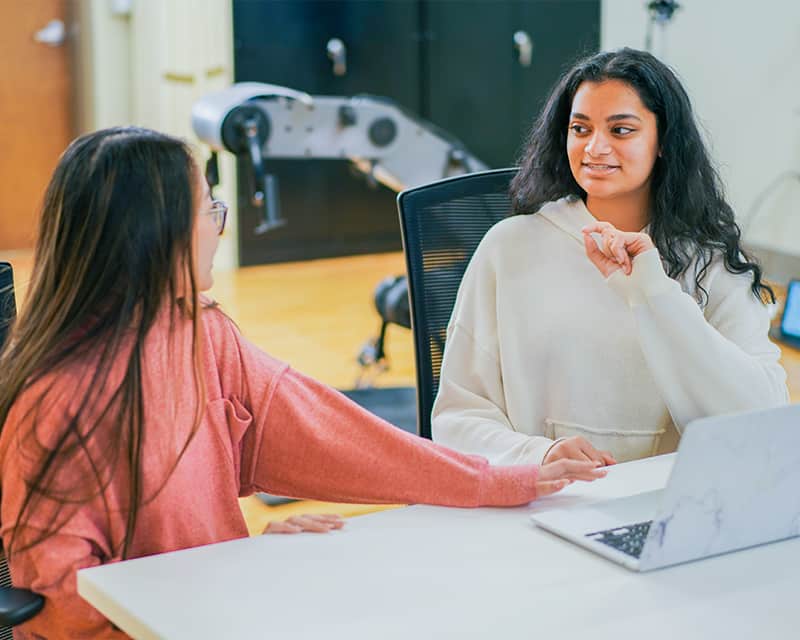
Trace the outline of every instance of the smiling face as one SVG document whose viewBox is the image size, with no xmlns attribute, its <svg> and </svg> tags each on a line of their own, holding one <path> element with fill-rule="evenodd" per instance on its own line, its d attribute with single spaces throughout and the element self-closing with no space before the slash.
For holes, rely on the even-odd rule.
<svg viewBox="0 0 800 640">
<path fill-rule="evenodd" d="M 573 99 L 567 138 L 567 153 L 572 174 L 579 185 L 587 194 L 587 207 L 591 201 L 610 201 L 634 197 L 646 203 L 649 197 L 650 179 L 658 153 L 658 134 L 656 117 L 642 102 L 638 94 L 630 85 L 618 80 L 606 80 L 601 82 L 583 82 L 578 88 Z"/>
</svg>

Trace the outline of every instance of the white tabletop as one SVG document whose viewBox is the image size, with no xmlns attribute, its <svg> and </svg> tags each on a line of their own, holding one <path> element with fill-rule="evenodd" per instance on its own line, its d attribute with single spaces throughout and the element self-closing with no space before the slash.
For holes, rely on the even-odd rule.
<svg viewBox="0 0 800 640">
<path fill-rule="evenodd" d="M 255 537 L 84 570 L 78 573 L 78 592 L 120 627 L 137 638 L 202 639 L 257 638 L 268 628 L 270 637 L 342 639 L 487 638 L 662 638 L 787 638 L 800 636 L 796 571 L 800 564 L 800 538 L 644 574 L 637 574 L 537 528 L 528 519 L 534 511 L 633 494 L 663 487 L 674 457 L 664 456 L 613 467 L 606 479 L 591 484 L 577 483 L 559 494 L 517 509 L 457 509 L 417 506 L 351 519 L 342 531 L 324 535 L 311 534 Z"/>
</svg>

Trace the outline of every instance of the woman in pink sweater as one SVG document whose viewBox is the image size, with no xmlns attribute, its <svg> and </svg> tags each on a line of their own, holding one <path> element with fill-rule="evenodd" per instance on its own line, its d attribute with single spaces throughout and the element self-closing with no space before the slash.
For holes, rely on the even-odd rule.
<svg viewBox="0 0 800 640">
<path fill-rule="evenodd" d="M 16 638 L 103 638 L 124 636 L 76 594 L 76 571 L 80 568 L 247 536 L 247 530 L 236 498 L 258 491 L 327 500 L 384 503 L 427 503 L 462 507 L 520 505 L 560 489 L 573 480 L 591 480 L 605 474 L 592 463 L 563 460 L 544 466 L 490 467 L 483 458 L 462 455 L 392 427 L 330 389 L 269 356 L 243 338 L 229 317 L 198 293 L 212 286 L 211 265 L 225 221 L 225 206 L 212 199 L 185 143 L 150 130 L 117 128 L 78 138 L 65 152 L 46 192 L 30 293 L 0 360 L 0 461 L 2 538 L 15 584 L 45 595 L 43 612 L 16 630 Z"/>
</svg>

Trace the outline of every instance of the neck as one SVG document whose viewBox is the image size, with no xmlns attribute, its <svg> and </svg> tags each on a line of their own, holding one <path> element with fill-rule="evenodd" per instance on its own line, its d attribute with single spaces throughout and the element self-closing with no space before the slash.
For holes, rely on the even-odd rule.
<svg viewBox="0 0 800 640">
<path fill-rule="evenodd" d="M 610 223 L 619 230 L 629 232 L 640 232 L 649 222 L 649 189 L 642 189 L 635 192 L 611 198 L 600 198 L 587 195 L 586 200 L 586 206 L 590 213 L 598 220 Z"/>
</svg>

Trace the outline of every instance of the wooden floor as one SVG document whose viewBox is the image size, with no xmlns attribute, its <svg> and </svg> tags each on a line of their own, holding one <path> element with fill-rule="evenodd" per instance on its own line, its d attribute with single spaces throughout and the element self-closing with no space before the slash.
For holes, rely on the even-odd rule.
<svg viewBox="0 0 800 640">
<path fill-rule="evenodd" d="M 251 267 L 215 275 L 216 282 L 211 294 L 237 323 L 245 335 L 269 353 L 288 362 L 295 368 L 338 388 L 353 388 L 359 373 L 356 356 L 364 342 L 378 332 L 379 320 L 372 301 L 375 287 L 382 278 L 404 272 L 404 261 L 401 253 L 384 254 Z M 378 510 L 372 506 L 301 502 L 269 507 L 254 497 L 240 501 L 251 533 L 261 532 L 268 522 L 302 512 L 335 512 L 348 516 Z M 390 369 L 375 380 L 376 386 L 412 386 L 414 382 L 414 357 L 410 331 L 393 325 L 388 331 L 387 350 L 391 364 Z M 32 261 L 30 252 L 0 252 L 0 260 L 10 261 L 14 267 L 18 297 L 23 304 Z M 784 346 L 782 361 L 787 372 L 793 402 L 800 402 L 800 351 Z"/>
<path fill-rule="evenodd" d="M 374 288 L 384 277 L 405 272 L 403 253 L 392 253 L 243 268 L 215 275 L 215 284 L 210 293 L 234 319 L 247 337 L 270 354 L 289 363 L 296 369 L 340 389 L 354 388 L 361 370 L 355 359 L 363 344 L 378 333 L 380 321 L 373 304 Z M 345 505 L 306 501 L 268 507 L 254 496 L 240 501 L 251 534 L 260 533 L 270 521 L 301 513 L 337 513 L 343 516 L 352 516 L 388 508 L 369 505 Z M 415 378 L 413 346 L 410 330 L 394 325 L 387 330 L 386 349 L 391 367 L 374 379 L 375 386 L 413 386 Z"/>
<path fill-rule="evenodd" d="M 243 268 L 234 271 L 215 274 L 215 284 L 210 293 L 236 322 L 247 337 L 270 354 L 290 363 L 293 367 L 339 389 L 353 388 L 360 372 L 356 357 L 363 344 L 378 333 L 380 322 L 373 305 L 373 293 L 376 286 L 384 277 L 405 272 L 403 253 L 382 254 Z M 255 497 L 240 500 L 251 533 L 260 533 L 269 522 L 300 513 L 338 513 L 347 517 L 387 508 L 363 505 L 340 505 L 306 501 L 268 507 Z M 414 386 L 414 356 L 410 330 L 394 325 L 387 332 L 386 348 L 391 367 L 374 380 L 375 386 Z M 32 263 L 32 252 L 0 252 L 0 261 L 12 262 L 18 305 L 24 304 Z"/>
</svg>

